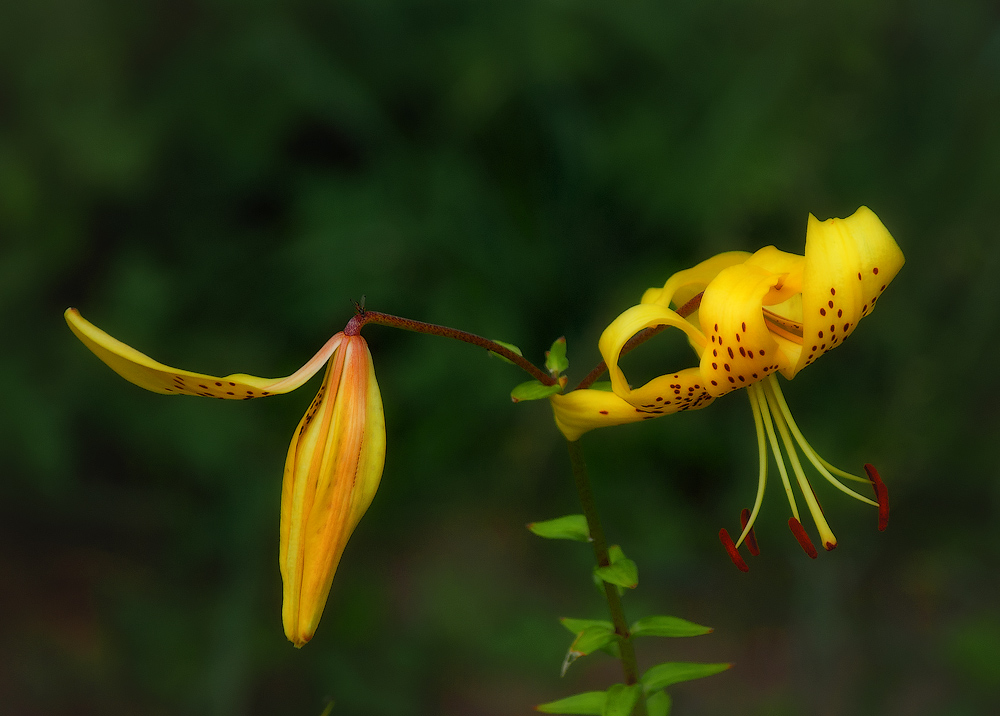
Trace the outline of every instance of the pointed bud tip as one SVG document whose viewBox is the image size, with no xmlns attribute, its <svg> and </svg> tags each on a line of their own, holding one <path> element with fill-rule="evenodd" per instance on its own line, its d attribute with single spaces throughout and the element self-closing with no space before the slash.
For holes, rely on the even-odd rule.
<svg viewBox="0 0 1000 716">
<path fill-rule="evenodd" d="M 808 556 L 813 559 L 818 558 L 818 553 L 805 530 L 799 521 L 792 516 L 788 521 L 789 527 L 798 542 Z"/>
<path fill-rule="evenodd" d="M 734 564 L 742 572 L 749 572 L 749 568 L 736 548 L 733 541 L 725 528 L 721 528 L 719 534 L 719 538 Z"/>
</svg>

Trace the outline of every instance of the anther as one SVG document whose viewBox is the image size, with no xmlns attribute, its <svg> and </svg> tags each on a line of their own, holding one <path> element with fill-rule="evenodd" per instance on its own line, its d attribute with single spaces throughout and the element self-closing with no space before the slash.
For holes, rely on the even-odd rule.
<svg viewBox="0 0 1000 716">
<path fill-rule="evenodd" d="M 731 559 L 738 569 L 743 572 L 748 572 L 749 568 L 737 550 L 733 541 L 725 528 L 721 528 L 719 534 L 719 538 L 729 555 Z"/>
<path fill-rule="evenodd" d="M 760 552 L 755 536 L 753 528 L 751 526 L 744 541 L 749 551 L 752 556 L 758 556 Z M 745 531 L 748 523 L 749 523 L 750 513 L 749 509 L 745 508 L 741 511 L 740 519 L 743 528 Z"/>
<path fill-rule="evenodd" d="M 792 517 L 788 521 L 789 528 L 801 546 L 808 556 L 814 559 L 818 558 L 818 553 L 805 530 L 801 524 L 796 518 Z"/>
<path fill-rule="evenodd" d="M 875 496 L 879 506 L 879 512 L 878 527 L 879 531 L 884 531 L 887 526 L 889 511 L 887 488 L 881 479 L 878 472 L 874 466 L 870 464 L 865 464 L 864 468 L 875 492 Z"/>
</svg>

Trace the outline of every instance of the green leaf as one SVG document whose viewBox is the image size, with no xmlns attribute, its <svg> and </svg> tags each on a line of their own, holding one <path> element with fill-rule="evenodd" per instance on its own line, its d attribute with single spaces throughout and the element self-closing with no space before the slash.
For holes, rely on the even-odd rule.
<svg viewBox="0 0 1000 716">
<path fill-rule="evenodd" d="M 611 564 L 607 566 L 595 568 L 594 573 L 597 577 L 606 582 L 622 587 L 635 588 L 638 582 L 638 574 L 637 567 L 634 561 L 627 559 L 619 546 L 615 545 L 609 548 L 608 552 Z"/>
<path fill-rule="evenodd" d="M 562 391 L 563 385 L 558 383 L 550 386 L 545 385 L 537 380 L 532 380 L 517 385 L 511 392 L 511 398 L 512 402 L 517 403 L 523 401 L 543 399 Z"/>
<path fill-rule="evenodd" d="M 546 356 L 545 367 L 551 375 L 558 376 L 570 366 L 566 354 L 566 342 L 565 337 L 559 337 L 552 345 L 549 351 L 545 353 Z"/>
<path fill-rule="evenodd" d="M 602 391 L 607 392 L 613 392 L 612 382 L 608 381 L 598 381 L 593 383 L 589 389 Z"/>
<path fill-rule="evenodd" d="M 601 716 L 630 716 L 642 693 L 642 688 L 640 684 L 635 684 L 628 686 L 621 684 L 616 684 L 607 689 L 607 696 Z"/>
<path fill-rule="evenodd" d="M 577 634 L 568 650 L 561 669 L 561 676 L 565 674 L 570 665 L 578 659 L 600 649 L 618 638 L 612 626 L 608 623 L 601 622 L 587 627 Z"/>
<path fill-rule="evenodd" d="M 661 690 L 647 697 L 646 702 L 647 716 L 668 716 L 671 708 L 671 698 L 667 692 Z"/>
<path fill-rule="evenodd" d="M 506 348 L 519 356 L 523 356 L 522 351 L 515 345 L 494 339 L 490 339 L 494 342 Z M 511 360 L 500 354 L 492 351 L 488 351 L 489 355 L 490 355 L 512 365 L 516 365 Z"/>
<path fill-rule="evenodd" d="M 530 523 L 527 525 L 528 529 L 538 536 L 551 539 L 567 539 L 586 542 L 591 540 L 586 520 L 583 514 L 574 514 L 546 521 Z"/>
<path fill-rule="evenodd" d="M 598 624 L 588 627 L 579 633 L 576 638 L 570 646 L 570 651 L 576 653 L 581 656 L 585 656 L 602 647 L 606 644 L 617 638 L 613 628 L 603 624 Z"/>
<path fill-rule="evenodd" d="M 673 684 L 714 675 L 730 668 L 732 664 L 726 663 L 706 663 L 668 662 L 649 668 L 642 677 L 641 681 L 647 692 L 656 691 Z"/>
<path fill-rule="evenodd" d="M 593 626 L 603 626 L 613 631 L 614 629 L 612 622 L 605 620 L 577 619 L 572 618 L 561 618 L 559 622 L 573 634 L 577 634 L 586 629 Z"/>
<path fill-rule="evenodd" d="M 714 630 L 710 627 L 705 627 L 683 619 L 671 616 L 652 616 L 643 618 L 635 622 L 630 628 L 630 633 L 635 636 L 682 637 L 694 636 L 708 634 Z"/>
<path fill-rule="evenodd" d="M 602 714 L 607 696 L 604 691 L 592 691 L 578 694 L 559 700 L 536 706 L 535 710 L 543 713 L 560 714 L 568 714 L 580 716 L 598 716 Z"/>
</svg>

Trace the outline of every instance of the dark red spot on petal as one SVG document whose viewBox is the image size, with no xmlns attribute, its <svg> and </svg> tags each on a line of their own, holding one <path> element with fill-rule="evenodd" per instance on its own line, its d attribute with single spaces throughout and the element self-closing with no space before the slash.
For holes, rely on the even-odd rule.
<svg viewBox="0 0 1000 716">
<path fill-rule="evenodd" d="M 873 270 L 873 274 L 876 275 L 878 274 L 879 270 L 877 267 L 874 267 Z"/>
<path fill-rule="evenodd" d="M 743 572 L 749 572 L 749 568 L 737 550 L 733 541 L 725 528 L 721 528 L 719 534 L 720 541 L 726 550 L 736 567 Z"/>
<path fill-rule="evenodd" d="M 758 546 L 753 528 L 751 528 L 744 541 L 748 549 L 752 556 L 758 556 L 760 552 Z M 750 511 L 746 508 L 744 508 L 741 513 L 741 523 L 744 530 L 749 522 Z"/>
<path fill-rule="evenodd" d="M 814 559 L 818 558 L 818 553 L 800 522 L 796 518 L 792 517 L 788 521 L 789 527 L 798 542 L 808 556 Z"/>
<path fill-rule="evenodd" d="M 608 415 L 609 413 L 609 412 L 605 410 L 601 410 L 600 413 L 600 414 L 604 415 Z"/>
</svg>

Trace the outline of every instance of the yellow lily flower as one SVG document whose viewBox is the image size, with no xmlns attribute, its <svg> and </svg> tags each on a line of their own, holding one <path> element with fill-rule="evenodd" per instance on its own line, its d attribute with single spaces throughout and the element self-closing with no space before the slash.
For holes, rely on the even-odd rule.
<svg viewBox="0 0 1000 716">
<path fill-rule="evenodd" d="M 845 493 L 880 508 L 880 530 L 887 522 L 887 492 L 873 467 L 867 465 L 868 479 L 851 475 L 830 465 L 808 444 L 792 418 L 774 374 L 780 372 L 789 380 L 807 365 L 842 342 L 871 309 L 904 262 L 903 255 L 882 222 L 865 206 L 850 217 L 820 222 L 810 214 L 804 256 L 782 252 L 771 246 L 752 254 L 722 254 L 668 280 L 664 288 L 647 290 L 642 304 L 625 311 L 603 334 L 599 345 L 610 372 L 615 393 L 639 410 L 674 390 L 674 396 L 692 395 L 700 402 L 684 407 L 700 407 L 737 388 L 748 388 L 758 434 L 760 469 L 755 507 L 744 518 L 743 532 L 734 544 L 724 529 L 719 535 L 737 566 L 747 569 L 737 550 L 744 541 L 753 541 L 753 524 L 759 511 L 766 482 L 768 442 L 774 454 L 792 511 L 789 527 L 808 554 L 817 555 L 799 519 L 799 513 L 778 444 L 779 433 L 798 485 L 826 549 L 833 549 L 837 544 L 798 459 L 795 442 L 821 475 Z M 700 360 L 698 368 L 658 377 L 638 389 L 631 389 L 617 363 L 623 346 L 640 329 L 663 324 L 684 329 Z M 703 291 L 698 310 L 682 320 L 668 305 L 689 300 L 698 291 Z M 877 501 L 861 496 L 834 476 L 873 484 Z"/>
<path fill-rule="evenodd" d="M 286 393 L 301 386 L 325 364 L 327 368 L 322 385 L 295 432 L 287 456 L 282 486 L 279 561 L 283 582 L 283 624 L 287 638 L 299 648 L 312 638 L 327 600 L 333 577 L 347 541 L 374 497 L 382 473 L 385 451 L 385 433 L 383 408 L 368 346 L 360 335 L 335 334 L 300 370 L 285 378 L 269 379 L 242 374 L 219 377 L 176 369 L 156 361 L 117 340 L 84 319 L 75 308 L 65 311 L 66 322 L 80 340 L 107 365 L 131 382 L 152 392 L 243 400 Z"/>
<path fill-rule="evenodd" d="M 745 260 L 751 255 L 745 252 L 728 252 L 709 259 L 692 268 L 675 273 L 661 289 L 649 289 L 643 296 L 641 305 L 629 309 L 616 319 L 602 335 L 600 345 L 610 373 L 612 392 L 596 389 L 585 389 L 549 396 L 557 426 L 568 440 L 575 441 L 591 429 L 647 420 L 681 411 L 702 408 L 715 400 L 707 390 L 699 368 L 689 368 L 656 378 L 637 390 L 632 390 L 618 364 L 617 358 L 628 340 L 642 329 L 663 325 L 679 329 L 686 334 L 692 346 L 700 356 L 709 342 L 691 316 L 685 318 L 669 307 L 671 303 L 681 306 L 698 296 L 721 270 Z"/>
</svg>

